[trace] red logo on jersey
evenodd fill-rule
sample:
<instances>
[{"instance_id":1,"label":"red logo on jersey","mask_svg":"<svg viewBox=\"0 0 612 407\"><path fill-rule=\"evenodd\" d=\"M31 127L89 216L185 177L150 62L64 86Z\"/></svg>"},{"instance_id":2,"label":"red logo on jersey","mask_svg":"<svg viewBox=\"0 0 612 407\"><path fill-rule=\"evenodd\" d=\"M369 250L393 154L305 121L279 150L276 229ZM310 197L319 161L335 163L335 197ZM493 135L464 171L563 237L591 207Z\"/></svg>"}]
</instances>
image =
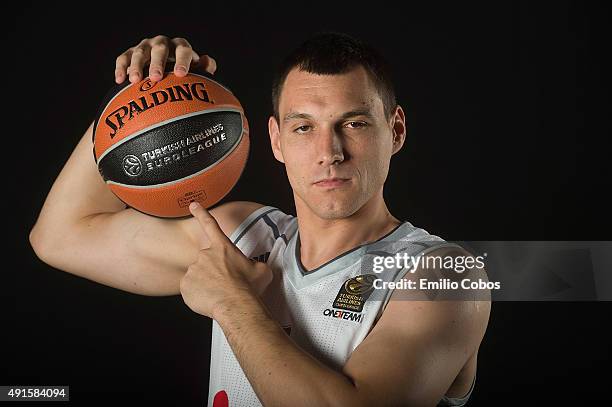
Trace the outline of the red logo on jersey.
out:
<instances>
[{"instance_id":1,"label":"red logo on jersey","mask_svg":"<svg viewBox=\"0 0 612 407\"><path fill-rule=\"evenodd\" d=\"M229 407L229 403L227 394L223 389L215 394L213 401L213 407Z\"/></svg>"}]
</instances>

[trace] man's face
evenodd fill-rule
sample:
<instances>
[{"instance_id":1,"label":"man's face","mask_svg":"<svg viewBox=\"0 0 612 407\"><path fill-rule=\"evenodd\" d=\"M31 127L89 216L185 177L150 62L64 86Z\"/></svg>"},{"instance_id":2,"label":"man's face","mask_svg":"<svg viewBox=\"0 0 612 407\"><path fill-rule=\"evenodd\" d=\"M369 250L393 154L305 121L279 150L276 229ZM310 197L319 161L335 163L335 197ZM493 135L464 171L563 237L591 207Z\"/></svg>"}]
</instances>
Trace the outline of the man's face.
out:
<instances>
[{"instance_id":1,"label":"man's face","mask_svg":"<svg viewBox=\"0 0 612 407\"><path fill-rule=\"evenodd\" d=\"M364 68L359 66L344 74L334 75L319 75L293 69L286 78L279 101L279 124L274 118L270 118L269 127L273 151L276 158L285 164L288 177L293 190L297 206L305 205L320 218L327 219L345 218L353 214L377 193L381 191L389 169L390 156L400 148L404 137L403 113L399 107L388 121L385 116L382 100ZM401 124L397 124L399 116Z\"/></svg>"}]
</instances>

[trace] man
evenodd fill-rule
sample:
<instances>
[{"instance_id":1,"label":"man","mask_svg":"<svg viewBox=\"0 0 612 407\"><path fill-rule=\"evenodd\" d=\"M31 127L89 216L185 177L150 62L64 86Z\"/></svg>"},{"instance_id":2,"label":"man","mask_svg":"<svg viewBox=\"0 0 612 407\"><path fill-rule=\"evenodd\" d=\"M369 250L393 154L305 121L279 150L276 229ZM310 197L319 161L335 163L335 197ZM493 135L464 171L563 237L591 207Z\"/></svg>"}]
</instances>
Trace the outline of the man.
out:
<instances>
[{"instance_id":1,"label":"man","mask_svg":"<svg viewBox=\"0 0 612 407\"><path fill-rule=\"evenodd\" d=\"M393 88L382 58L374 50L343 34L327 33L314 36L287 58L275 81L273 92L274 115L269 118L269 135L274 156L285 165L294 196L297 218L275 208L249 202L229 202L208 211L193 202L190 208L194 218L174 220L154 218L125 207L104 185L91 158L91 126L85 133L52 188L29 238L38 256L52 266L116 288L145 295L182 295L190 309L214 319L208 404L213 406L272 405L384 405L464 405L474 386L478 348L486 330L490 307L489 301L400 301L400 290L373 289L372 253L459 256L468 253L390 214L382 196L391 156L401 149L406 135L404 111L395 101ZM208 55L198 56L185 39L160 37L144 40L117 58L116 79L120 84L128 74L131 82L141 81L144 64L149 63L149 77L159 81L169 56L175 55L174 73L182 77L192 65L214 73L217 63ZM381 272L384 280L396 281L409 273L401 266Z\"/></svg>"}]
</instances>

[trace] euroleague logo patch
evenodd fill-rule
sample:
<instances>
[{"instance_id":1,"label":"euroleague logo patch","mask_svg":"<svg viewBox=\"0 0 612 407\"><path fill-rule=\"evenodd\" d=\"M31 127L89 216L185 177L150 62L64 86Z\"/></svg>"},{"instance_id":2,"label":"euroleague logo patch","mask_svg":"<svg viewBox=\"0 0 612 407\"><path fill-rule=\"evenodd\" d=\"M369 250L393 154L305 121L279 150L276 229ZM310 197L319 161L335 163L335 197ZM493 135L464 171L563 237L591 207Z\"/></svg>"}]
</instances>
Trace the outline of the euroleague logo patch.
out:
<instances>
[{"instance_id":1,"label":"euroleague logo patch","mask_svg":"<svg viewBox=\"0 0 612 407\"><path fill-rule=\"evenodd\" d=\"M377 277L375 274L366 274L353 277L345 281L341 287L332 305L333 309L325 309L322 313L326 316L348 320L361 323L363 316L362 312L365 303L373 291L374 287L373 284Z\"/></svg>"}]
</instances>

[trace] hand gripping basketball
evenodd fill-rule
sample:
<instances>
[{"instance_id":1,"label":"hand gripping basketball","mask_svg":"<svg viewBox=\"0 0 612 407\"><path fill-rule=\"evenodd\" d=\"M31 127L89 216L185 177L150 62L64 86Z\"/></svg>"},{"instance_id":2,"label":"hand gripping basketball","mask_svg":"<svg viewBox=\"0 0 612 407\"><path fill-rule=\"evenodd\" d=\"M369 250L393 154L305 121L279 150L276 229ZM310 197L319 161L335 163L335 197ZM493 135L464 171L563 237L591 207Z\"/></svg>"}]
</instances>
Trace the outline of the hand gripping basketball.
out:
<instances>
[{"instance_id":1,"label":"hand gripping basketball","mask_svg":"<svg viewBox=\"0 0 612 407\"><path fill-rule=\"evenodd\" d=\"M183 77L192 69L200 69L211 74L215 73L217 67L216 62L212 57L204 54L200 56L193 50L189 42L183 38L175 38L171 39L166 36L160 35L151 38L144 38L139 44L130 48L117 57L115 71L115 80L118 84L123 83L128 75L130 83L134 83L143 79L143 67L149 62L149 77L154 82L161 81L167 62L175 62L173 71L176 76Z\"/></svg>"}]
</instances>

